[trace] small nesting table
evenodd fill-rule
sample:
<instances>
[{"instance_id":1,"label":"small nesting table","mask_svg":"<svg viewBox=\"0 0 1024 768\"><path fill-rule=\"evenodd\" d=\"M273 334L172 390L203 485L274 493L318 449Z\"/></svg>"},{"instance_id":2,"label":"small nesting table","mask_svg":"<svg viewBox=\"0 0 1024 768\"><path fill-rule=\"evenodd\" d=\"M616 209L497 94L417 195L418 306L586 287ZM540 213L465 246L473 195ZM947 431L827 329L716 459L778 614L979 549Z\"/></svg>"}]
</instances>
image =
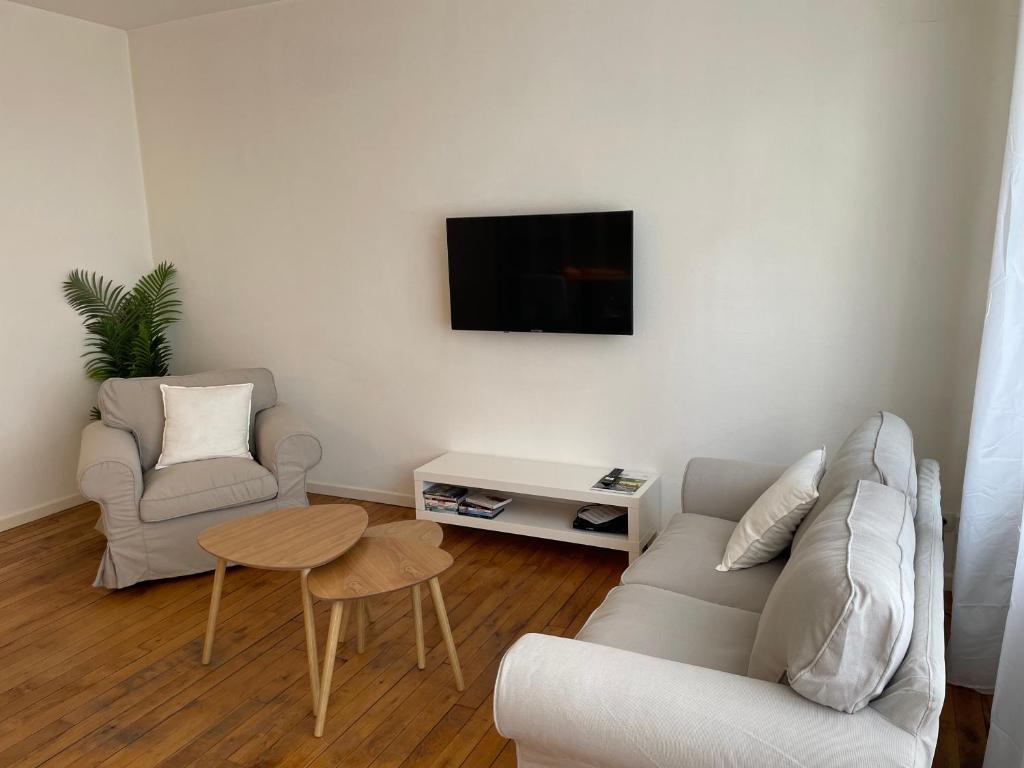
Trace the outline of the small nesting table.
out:
<instances>
[{"instance_id":1,"label":"small nesting table","mask_svg":"<svg viewBox=\"0 0 1024 768\"><path fill-rule=\"evenodd\" d=\"M411 538L439 548L443 540L443 530L439 524L433 522L421 520L403 520L368 527L364 532L363 537L393 537L398 536ZM362 653L365 647L365 625L372 622L369 610L369 603L366 599L359 601L360 608L357 617L358 630L357 635L357 652ZM420 591L418 586L413 588L414 615L418 621L422 621L422 612L415 606L420 598Z\"/></svg>"},{"instance_id":2,"label":"small nesting table","mask_svg":"<svg viewBox=\"0 0 1024 768\"><path fill-rule=\"evenodd\" d=\"M339 636L343 636L349 613L345 606L356 606L360 628L358 643L361 652L366 618L365 601L371 597L404 589L411 589L417 652L417 666L422 670L426 667L420 586L424 581L428 584L458 690L464 690L464 682L438 578L453 562L451 555L438 547L441 528L426 521L389 524L368 529L365 536L339 559L310 571L307 580L308 590L317 598L331 602L330 622L317 703L315 736L322 737ZM310 660L310 674L315 676L315 660Z\"/></svg>"},{"instance_id":3,"label":"small nesting table","mask_svg":"<svg viewBox=\"0 0 1024 768\"><path fill-rule=\"evenodd\" d=\"M367 527L362 537L401 537L416 540L435 547L439 547L443 541L443 530L440 525L434 522L423 520L403 520Z\"/></svg>"},{"instance_id":4,"label":"small nesting table","mask_svg":"<svg viewBox=\"0 0 1024 768\"><path fill-rule=\"evenodd\" d=\"M300 584L313 705L317 711L319 688L315 627L310 594L307 585L310 570L336 559L351 549L360 539L367 527L368 517L364 509L354 505L340 504L280 509L220 524L203 531L198 536L198 545L217 558L203 653L203 664L210 664L218 613L227 562L268 570L299 571Z\"/></svg>"}]
</instances>

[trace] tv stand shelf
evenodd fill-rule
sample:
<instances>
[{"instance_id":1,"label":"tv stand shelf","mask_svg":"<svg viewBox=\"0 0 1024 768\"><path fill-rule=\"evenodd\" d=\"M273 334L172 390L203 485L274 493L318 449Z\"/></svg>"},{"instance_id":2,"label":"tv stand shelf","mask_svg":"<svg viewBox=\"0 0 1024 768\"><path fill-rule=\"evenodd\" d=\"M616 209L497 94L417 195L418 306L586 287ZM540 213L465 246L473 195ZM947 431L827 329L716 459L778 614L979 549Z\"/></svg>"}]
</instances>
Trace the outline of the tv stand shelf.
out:
<instances>
[{"instance_id":1,"label":"tv stand shelf","mask_svg":"<svg viewBox=\"0 0 1024 768\"><path fill-rule=\"evenodd\" d=\"M609 467L585 466L465 453L447 453L414 471L414 491L417 518L447 524L522 535L625 551L632 562L649 542L658 528L660 520L660 477L653 473L635 494L627 495L591 489L592 485L608 471ZM513 501L500 515L490 520L449 513L426 511L422 491L435 483L445 483L512 497ZM572 523L579 507L590 502L623 507L628 513L628 532L624 534L593 532L574 529Z\"/></svg>"}]
</instances>

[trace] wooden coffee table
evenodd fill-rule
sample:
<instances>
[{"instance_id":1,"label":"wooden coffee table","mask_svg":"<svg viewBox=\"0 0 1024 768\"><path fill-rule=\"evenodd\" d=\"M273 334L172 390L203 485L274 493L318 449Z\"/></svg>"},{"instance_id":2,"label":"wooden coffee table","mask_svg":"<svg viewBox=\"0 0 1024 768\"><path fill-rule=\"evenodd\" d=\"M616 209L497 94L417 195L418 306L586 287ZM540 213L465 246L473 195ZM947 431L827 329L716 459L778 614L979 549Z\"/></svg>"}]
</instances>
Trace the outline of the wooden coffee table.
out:
<instances>
[{"instance_id":1,"label":"wooden coffee table","mask_svg":"<svg viewBox=\"0 0 1024 768\"><path fill-rule=\"evenodd\" d=\"M343 504L281 509L220 524L203 531L198 536L198 545L217 558L203 653L203 664L210 664L216 625L227 562L268 570L299 571L300 584L313 705L315 712L318 704L319 684L315 628L310 593L306 584L311 570L343 555L357 543L367 527L367 513L359 506Z\"/></svg>"},{"instance_id":2,"label":"wooden coffee table","mask_svg":"<svg viewBox=\"0 0 1024 768\"><path fill-rule=\"evenodd\" d=\"M443 540L443 528L435 522L420 520L403 520L368 527L363 534L364 537L408 537L436 547L440 546ZM365 648L366 625L371 622L368 599L358 600L357 627L357 652L362 653ZM414 618L416 625L417 638L422 638L422 618L420 589L418 585L411 589ZM421 661L419 665L422 670L425 662ZM421 657L424 650L418 648ZM339 640L344 643L344 634Z\"/></svg>"},{"instance_id":3,"label":"wooden coffee table","mask_svg":"<svg viewBox=\"0 0 1024 768\"><path fill-rule=\"evenodd\" d=\"M318 700L315 736L322 736L339 637L343 635L349 612L345 603L358 605L370 597L403 589L413 589L413 600L418 668L426 668L421 610L418 596L420 583L428 582L439 624L446 645L458 691L464 690L464 682L441 591L438 576L453 564L451 555L438 547L420 541L414 536L368 536L363 538L340 559L310 571L307 582L309 591L318 598L332 602L329 628ZM314 673L312 661L309 672ZM360 621L364 613L359 609Z\"/></svg>"},{"instance_id":4,"label":"wooden coffee table","mask_svg":"<svg viewBox=\"0 0 1024 768\"><path fill-rule=\"evenodd\" d=\"M435 522L423 520L402 520L368 527L363 534L364 537L398 537L411 538L436 547L440 546L443 540L443 528Z\"/></svg>"}]
</instances>

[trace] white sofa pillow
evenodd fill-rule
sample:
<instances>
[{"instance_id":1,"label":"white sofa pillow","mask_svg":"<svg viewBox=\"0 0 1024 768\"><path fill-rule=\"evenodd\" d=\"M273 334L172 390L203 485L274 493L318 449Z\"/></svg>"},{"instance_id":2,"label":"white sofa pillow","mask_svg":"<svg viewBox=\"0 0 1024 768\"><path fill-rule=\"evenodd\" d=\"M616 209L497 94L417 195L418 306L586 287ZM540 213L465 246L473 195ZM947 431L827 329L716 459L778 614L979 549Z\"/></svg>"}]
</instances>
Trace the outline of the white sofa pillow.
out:
<instances>
[{"instance_id":1,"label":"white sofa pillow","mask_svg":"<svg viewBox=\"0 0 1024 768\"><path fill-rule=\"evenodd\" d=\"M744 515L730 537L721 563L715 570L724 571L746 568L772 560L790 545L797 528L818 497L818 485L826 468L826 451L824 447L808 453L792 465L761 495Z\"/></svg>"},{"instance_id":2,"label":"white sofa pillow","mask_svg":"<svg viewBox=\"0 0 1024 768\"><path fill-rule=\"evenodd\" d=\"M249 448L249 436L253 383L217 386L191 387L160 385L163 400L165 421L162 442L162 451L155 468L159 469L175 464L212 458L231 457L252 458Z\"/></svg>"}]
</instances>

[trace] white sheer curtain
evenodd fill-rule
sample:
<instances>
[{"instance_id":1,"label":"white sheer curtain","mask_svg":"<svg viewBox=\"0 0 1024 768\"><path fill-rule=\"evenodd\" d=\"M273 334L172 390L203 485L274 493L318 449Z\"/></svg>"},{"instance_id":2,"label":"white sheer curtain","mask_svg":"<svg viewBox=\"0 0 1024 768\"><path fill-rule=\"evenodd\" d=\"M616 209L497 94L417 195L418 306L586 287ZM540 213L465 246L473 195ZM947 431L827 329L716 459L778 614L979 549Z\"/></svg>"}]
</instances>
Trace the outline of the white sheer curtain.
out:
<instances>
[{"instance_id":1,"label":"white sheer curtain","mask_svg":"<svg viewBox=\"0 0 1024 768\"><path fill-rule=\"evenodd\" d=\"M1024 547L1018 555L1016 572L1018 576L1014 581L1012 596L1003 639L1003 650L999 662L995 696L984 768L1022 768L1024 764Z\"/></svg>"},{"instance_id":2,"label":"white sheer curtain","mask_svg":"<svg viewBox=\"0 0 1024 768\"><path fill-rule=\"evenodd\" d=\"M948 679L955 684L996 693L985 768L1024 768L1024 560L1020 552L1020 533L1024 508L1024 156L1024 51L1019 16L1016 66L985 322L969 444L954 583L952 628L948 654Z\"/></svg>"}]
</instances>

